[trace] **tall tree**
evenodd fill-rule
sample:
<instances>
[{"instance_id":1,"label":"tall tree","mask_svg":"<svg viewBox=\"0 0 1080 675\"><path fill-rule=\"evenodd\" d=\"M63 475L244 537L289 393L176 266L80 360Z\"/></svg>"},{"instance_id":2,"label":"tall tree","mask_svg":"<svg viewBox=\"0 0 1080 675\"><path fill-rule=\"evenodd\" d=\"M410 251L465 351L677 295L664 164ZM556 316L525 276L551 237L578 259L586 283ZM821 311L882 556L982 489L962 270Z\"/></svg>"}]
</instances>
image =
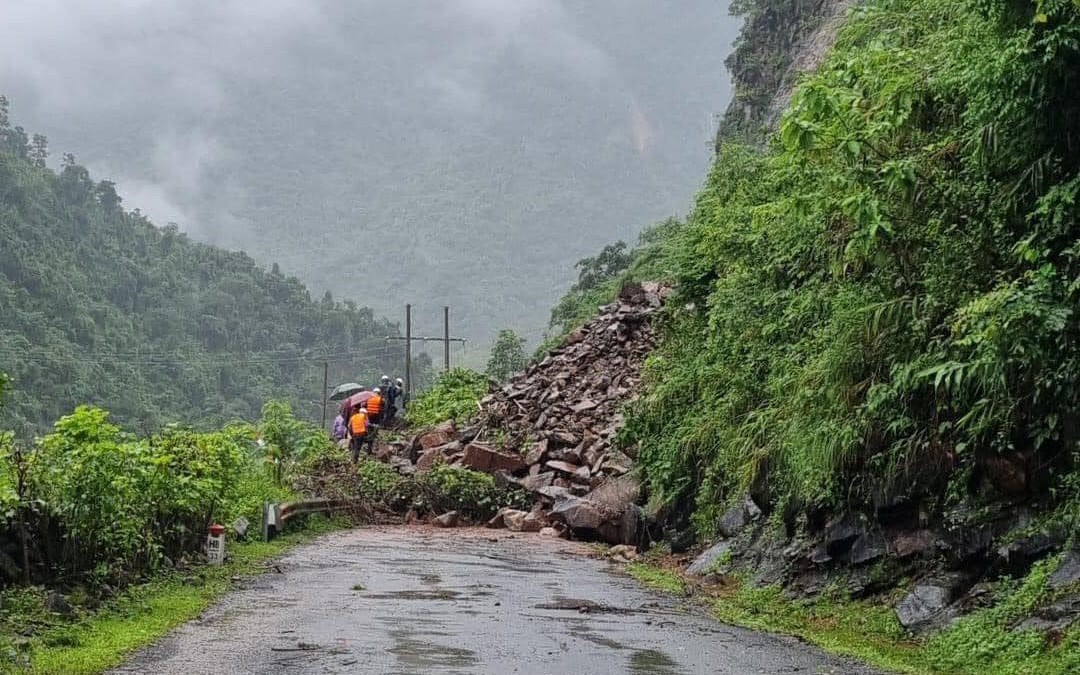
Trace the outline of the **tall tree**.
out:
<instances>
[{"instance_id":1,"label":"tall tree","mask_svg":"<svg viewBox=\"0 0 1080 675\"><path fill-rule=\"evenodd\" d=\"M486 376L503 383L514 373L523 369L527 364L527 358L524 350L525 340L509 329L503 329L499 333L493 345L486 369Z\"/></svg>"}]
</instances>

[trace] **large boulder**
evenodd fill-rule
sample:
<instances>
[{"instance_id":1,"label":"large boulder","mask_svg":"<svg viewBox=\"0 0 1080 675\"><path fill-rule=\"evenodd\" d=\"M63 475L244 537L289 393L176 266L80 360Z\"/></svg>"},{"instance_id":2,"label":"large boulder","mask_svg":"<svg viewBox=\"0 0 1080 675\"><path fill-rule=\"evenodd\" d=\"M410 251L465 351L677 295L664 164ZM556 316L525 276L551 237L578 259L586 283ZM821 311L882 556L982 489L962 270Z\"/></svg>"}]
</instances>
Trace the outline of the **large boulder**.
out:
<instances>
[{"instance_id":1,"label":"large boulder","mask_svg":"<svg viewBox=\"0 0 1080 675\"><path fill-rule=\"evenodd\" d=\"M735 537L750 523L762 515L762 511L748 494L742 502L726 511L717 522L717 532L724 537Z\"/></svg>"},{"instance_id":2,"label":"large boulder","mask_svg":"<svg viewBox=\"0 0 1080 675\"><path fill-rule=\"evenodd\" d=\"M1049 587L1053 590L1058 591L1074 585L1080 584L1080 551L1073 550L1066 553L1058 567L1051 575L1048 581Z\"/></svg>"},{"instance_id":3,"label":"large boulder","mask_svg":"<svg viewBox=\"0 0 1080 675\"><path fill-rule=\"evenodd\" d=\"M446 528L452 528L458 525L460 518L460 514L456 511L449 511L433 519L433 524L439 527Z\"/></svg>"},{"instance_id":4,"label":"large boulder","mask_svg":"<svg viewBox=\"0 0 1080 675\"><path fill-rule=\"evenodd\" d=\"M622 512L627 505L636 503L641 496L641 484L634 476L627 474L604 482L589 492L587 498L591 501L611 511Z\"/></svg>"},{"instance_id":5,"label":"large boulder","mask_svg":"<svg viewBox=\"0 0 1080 675\"><path fill-rule=\"evenodd\" d=\"M893 607L899 621L906 629L919 632L941 625L951 617L947 609L956 595L960 584L960 577L953 575L945 575L921 581Z\"/></svg>"},{"instance_id":6,"label":"large boulder","mask_svg":"<svg viewBox=\"0 0 1080 675\"><path fill-rule=\"evenodd\" d=\"M472 470L493 473L504 471L510 474L525 470L527 466L519 455L503 452L489 446L477 443L470 443L465 449L464 454L460 461L461 465Z\"/></svg>"},{"instance_id":7,"label":"large boulder","mask_svg":"<svg viewBox=\"0 0 1080 675\"><path fill-rule=\"evenodd\" d=\"M587 530L596 531L606 522L610 519L597 505L581 497L566 496L555 502L550 512L551 517L564 523L574 530Z\"/></svg>"},{"instance_id":8,"label":"large boulder","mask_svg":"<svg viewBox=\"0 0 1080 675\"><path fill-rule=\"evenodd\" d=\"M433 430L420 435L417 440L422 451L430 450L430 449L445 445L455 440L453 435L439 430Z\"/></svg>"}]
</instances>

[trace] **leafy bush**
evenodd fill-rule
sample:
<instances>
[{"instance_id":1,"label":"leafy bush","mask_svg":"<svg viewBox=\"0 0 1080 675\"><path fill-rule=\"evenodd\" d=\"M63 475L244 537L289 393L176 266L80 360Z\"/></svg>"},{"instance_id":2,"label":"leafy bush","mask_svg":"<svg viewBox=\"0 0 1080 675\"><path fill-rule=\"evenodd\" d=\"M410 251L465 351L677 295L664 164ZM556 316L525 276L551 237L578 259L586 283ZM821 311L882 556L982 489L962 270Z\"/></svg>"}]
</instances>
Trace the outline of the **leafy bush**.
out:
<instances>
[{"instance_id":1,"label":"leafy bush","mask_svg":"<svg viewBox=\"0 0 1080 675\"><path fill-rule=\"evenodd\" d=\"M397 496L395 493L403 488L405 481L403 476L397 472L395 468L385 463L373 460L365 460L359 464L357 471L360 477L359 490L359 497L372 501L394 501Z\"/></svg>"},{"instance_id":2,"label":"leafy bush","mask_svg":"<svg viewBox=\"0 0 1080 675\"><path fill-rule=\"evenodd\" d=\"M454 510L471 519L482 520L489 518L503 505L520 505L514 495L496 486L493 476L489 474L444 464L436 464L432 469L416 476L420 494L417 505L423 510L438 513Z\"/></svg>"},{"instance_id":3,"label":"leafy bush","mask_svg":"<svg viewBox=\"0 0 1080 675\"><path fill-rule=\"evenodd\" d=\"M28 455L27 498L38 509L37 528L33 538L40 550L36 558L51 562L49 573L69 578L89 576L90 581L123 581L156 568L168 557L174 558L200 549L208 527L213 521L230 522L241 516L257 522L263 502L286 499L290 493L276 484L262 447L255 442L259 431L250 425L234 425L218 432L198 432L172 425L153 437L135 438L110 422L107 411L84 406L55 423L54 432L42 438ZM300 438L300 445L286 445L280 430L307 428L284 414L272 416L280 448L302 448L311 441L303 434L292 434L290 444ZM9 468L0 470L0 499L11 501Z\"/></svg>"},{"instance_id":4,"label":"leafy bush","mask_svg":"<svg viewBox=\"0 0 1080 675\"><path fill-rule=\"evenodd\" d=\"M440 374L431 389L418 396L407 406L406 419L410 425L419 427L430 426L452 419L458 422L465 422L475 417L479 411L478 402L488 393L488 381L483 375L464 368L457 368Z\"/></svg>"},{"instance_id":5,"label":"leafy bush","mask_svg":"<svg viewBox=\"0 0 1080 675\"><path fill-rule=\"evenodd\" d=\"M283 401L271 400L264 404L262 411L262 418L257 428L258 435L265 444L268 460L274 465L275 477L280 485L287 465L294 464L319 455L333 447L333 443L325 432L311 424L296 418L289 404Z\"/></svg>"}]
</instances>

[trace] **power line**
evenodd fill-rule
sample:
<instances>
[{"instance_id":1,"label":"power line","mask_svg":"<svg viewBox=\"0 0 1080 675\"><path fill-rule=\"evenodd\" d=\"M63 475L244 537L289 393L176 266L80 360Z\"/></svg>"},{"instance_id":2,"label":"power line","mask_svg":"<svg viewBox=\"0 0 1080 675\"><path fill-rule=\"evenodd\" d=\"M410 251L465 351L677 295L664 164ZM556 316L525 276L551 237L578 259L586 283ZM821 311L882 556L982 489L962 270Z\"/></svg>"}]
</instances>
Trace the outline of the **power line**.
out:
<instances>
[{"instance_id":1,"label":"power line","mask_svg":"<svg viewBox=\"0 0 1080 675\"><path fill-rule=\"evenodd\" d=\"M374 358L394 355L401 351L390 346L386 346L375 350L357 351L353 350L328 353L310 353L275 356L269 356L258 352L242 353L219 353L184 355L176 354L136 358L107 354L85 355L52 354L17 352L0 352L0 359L17 359L24 362L58 362L108 366L162 366L198 364L205 365L228 365L235 364L252 365L294 363L313 361L333 361Z\"/></svg>"}]
</instances>

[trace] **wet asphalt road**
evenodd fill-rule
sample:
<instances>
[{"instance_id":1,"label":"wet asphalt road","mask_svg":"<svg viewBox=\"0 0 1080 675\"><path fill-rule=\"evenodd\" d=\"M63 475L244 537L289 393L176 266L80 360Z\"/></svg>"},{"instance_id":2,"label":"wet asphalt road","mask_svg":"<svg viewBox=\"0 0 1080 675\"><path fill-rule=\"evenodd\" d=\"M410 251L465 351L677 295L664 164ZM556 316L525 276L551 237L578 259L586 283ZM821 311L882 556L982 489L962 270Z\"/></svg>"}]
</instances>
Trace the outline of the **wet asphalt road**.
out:
<instances>
[{"instance_id":1,"label":"wet asphalt road","mask_svg":"<svg viewBox=\"0 0 1080 675\"><path fill-rule=\"evenodd\" d=\"M872 673L858 664L831 657L796 641L725 626L683 601L649 591L619 572L615 564L583 555L586 549L570 542L487 530L437 530L425 528L364 528L329 535L289 553L277 563L282 573L267 573L227 596L205 614L138 654L116 673L184 674L433 673L449 674L560 673L667 675L678 673Z\"/></svg>"}]
</instances>

